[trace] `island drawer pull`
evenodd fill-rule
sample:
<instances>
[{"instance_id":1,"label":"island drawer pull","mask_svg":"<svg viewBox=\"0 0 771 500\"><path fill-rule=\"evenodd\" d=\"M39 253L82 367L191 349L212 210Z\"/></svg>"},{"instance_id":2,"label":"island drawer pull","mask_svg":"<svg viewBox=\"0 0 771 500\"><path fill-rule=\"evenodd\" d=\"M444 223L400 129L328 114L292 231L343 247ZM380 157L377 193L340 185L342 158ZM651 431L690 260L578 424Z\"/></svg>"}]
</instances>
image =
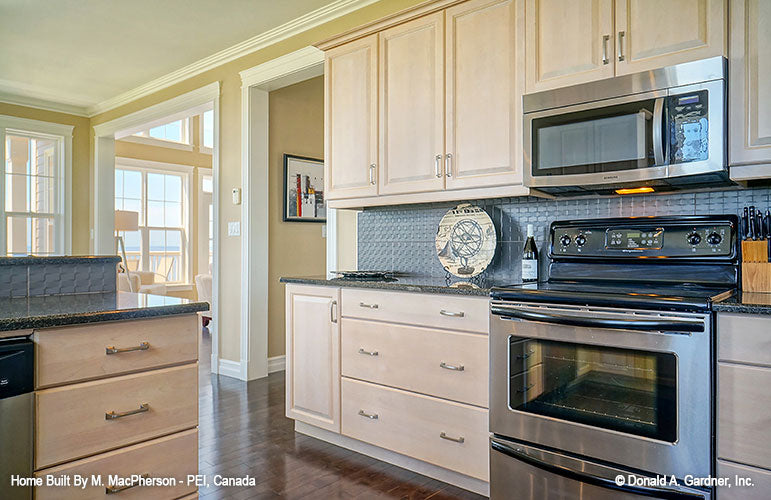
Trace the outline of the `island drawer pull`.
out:
<instances>
[{"instance_id":1,"label":"island drawer pull","mask_svg":"<svg viewBox=\"0 0 771 500\"><path fill-rule=\"evenodd\" d=\"M137 486L141 483L141 479L133 482L129 485L117 487L111 487L109 486L105 488L105 494L115 494L129 489ZM145 473L140 476L140 478L145 479L150 477L150 473Z\"/></svg>"},{"instance_id":2,"label":"island drawer pull","mask_svg":"<svg viewBox=\"0 0 771 500\"><path fill-rule=\"evenodd\" d=\"M359 348L358 353L370 356L379 356L379 352L377 351L367 351L362 348Z\"/></svg>"},{"instance_id":3,"label":"island drawer pull","mask_svg":"<svg viewBox=\"0 0 771 500\"><path fill-rule=\"evenodd\" d=\"M116 354L121 353L137 351L142 351L149 350L150 346L149 342L145 341L136 346L123 348L117 348L114 346L106 346L106 355Z\"/></svg>"},{"instance_id":4,"label":"island drawer pull","mask_svg":"<svg viewBox=\"0 0 771 500\"><path fill-rule=\"evenodd\" d=\"M449 436L444 432L440 432L440 438L443 439L461 444L465 442L465 438L461 436L457 438L454 438Z\"/></svg>"},{"instance_id":5,"label":"island drawer pull","mask_svg":"<svg viewBox=\"0 0 771 500\"><path fill-rule=\"evenodd\" d=\"M444 362L440 362L439 366L442 368L449 370L460 371L464 371L465 369L464 365L450 365Z\"/></svg>"},{"instance_id":6,"label":"island drawer pull","mask_svg":"<svg viewBox=\"0 0 771 500\"><path fill-rule=\"evenodd\" d=\"M376 420L380 417L379 416L378 414L371 414L367 413L363 410L359 410L358 415L365 417L372 420Z\"/></svg>"},{"instance_id":7,"label":"island drawer pull","mask_svg":"<svg viewBox=\"0 0 771 500\"><path fill-rule=\"evenodd\" d=\"M369 304L362 302L360 302L359 306L363 308L378 309L380 305L376 304Z\"/></svg>"},{"instance_id":8,"label":"island drawer pull","mask_svg":"<svg viewBox=\"0 0 771 500\"><path fill-rule=\"evenodd\" d=\"M463 311L457 312L448 311L443 309L439 311L441 315L451 317L459 317L461 318L465 316L465 314Z\"/></svg>"},{"instance_id":9,"label":"island drawer pull","mask_svg":"<svg viewBox=\"0 0 771 500\"><path fill-rule=\"evenodd\" d=\"M106 412L105 415L105 420L113 420L132 415L148 412L149 410L149 403L142 403L138 409L128 411L119 413L114 411Z\"/></svg>"}]
</instances>

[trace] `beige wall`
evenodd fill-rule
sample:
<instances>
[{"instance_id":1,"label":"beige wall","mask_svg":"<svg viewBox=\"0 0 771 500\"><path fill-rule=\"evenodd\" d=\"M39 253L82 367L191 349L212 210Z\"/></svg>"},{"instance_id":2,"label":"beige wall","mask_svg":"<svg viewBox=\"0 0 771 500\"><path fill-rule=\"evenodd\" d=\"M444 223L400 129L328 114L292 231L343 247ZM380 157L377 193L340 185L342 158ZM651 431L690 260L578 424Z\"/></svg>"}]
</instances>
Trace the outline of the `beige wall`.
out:
<instances>
[{"instance_id":1,"label":"beige wall","mask_svg":"<svg viewBox=\"0 0 771 500\"><path fill-rule=\"evenodd\" d=\"M89 251L89 203L90 197L89 181L90 177L89 168L89 159L90 155L89 144L89 119L84 117L20 106L0 102L0 115L4 115L69 125L73 126L72 161L72 191L71 195L72 203L72 255L87 255Z\"/></svg>"},{"instance_id":2,"label":"beige wall","mask_svg":"<svg viewBox=\"0 0 771 500\"><path fill-rule=\"evenodd\" d=\"M373 4L208 71L155 93L91 118L91 126L103 123L167 100L217 81L221 82L220 113L220 148L219 152L220 174L218 187L221 201L219 208L220 224L219 244L220 266L220 294L219 298L221 321L218 326L220 355L223 359L240 360L240 340L239 335L242 273L241 268L241 238L227 236L227 221L240 221L241 207L232 204L230 192L233 187L241 187L241 152L240 148L241 120L241 84L239 72L308 46L325 39L423 2L425 0L382 0ZM90 139L90 151L93 151L94 138L92 133ZM84 193L84 199L91 198ZM91 157L92 166L95 158ZM83 236L87 238L87 231Z\"/></svg>"},{"instance_id":3,"label":"beige wall","mask_svg":"<svg viewBox=\"0 0 771 500\"><path fill-rule=\"evenodd\" d=\"M280 276L323 275L326 269L326 241L322 236L322 224L306 222L282 222L283 188L283 153L323 159L324 137L323 77L318 77L270 92L269 97L269 285L268 357L279 356L285 354L285 302L284 286L279 281Z\"/></svg>"}]
</instances>

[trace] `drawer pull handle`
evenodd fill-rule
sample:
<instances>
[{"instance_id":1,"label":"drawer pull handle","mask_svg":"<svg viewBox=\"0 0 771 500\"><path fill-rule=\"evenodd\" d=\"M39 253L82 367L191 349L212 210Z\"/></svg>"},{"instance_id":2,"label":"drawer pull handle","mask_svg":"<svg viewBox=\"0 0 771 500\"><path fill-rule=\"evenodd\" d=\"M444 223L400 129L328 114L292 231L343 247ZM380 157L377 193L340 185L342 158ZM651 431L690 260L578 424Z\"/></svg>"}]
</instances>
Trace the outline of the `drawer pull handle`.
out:
<instances>
[{"instance_id":1,"label":"drawer pull handle","mask_svg":"<svg viewBox=\"0 0 771 500\"><path fill-rule=\"evenodd\" d=\"M137 351L144 351L149 350L150 346L149 342L144 341L146 342L142 342L137 346L122 348L117 348L114 346L106 346L106 355L116 354L121 353Z\"/></svg>"},{"instance_id":2,"label":"drawer pull handle","mask_svg":"<svg viewBox=\"0 0 771 500\"><path fill-rule=\"evenodd\" d=\"M360 302L359 306L363 308L378 309L380 305L376 304L369 304L362 302Z\"/></svg>"},{"instance_id":3,"label":"drawer pull handle","mask_svg":"<svg viewBox=\"0 0 771 500\"><path fill-rule=\"evenodd\" d=\"M367 413L363 410L359 410L358 415L365 417L372 420L376 420L379 418L378 414L371 414Z\"/></svg>"},{"instance_id":4,"label":"drawer pull handle","mask_svg":"<svg viewBox=\"0 0 771 500\"><path fill-rule=\"evenodd\" d=\"M449 436L444 432L440 432L439 438L458 443L462 443L461 444L465 442L465 438L461 436L462 437L454 438Z\"/></svg>"},{"instance_id":5,"label":"drawer pull handle","mask_svg":"<svg viewBox=\"0 0 771 500\"><path fill-rule=\"evenodd\" d=\"M379 352L377 351L367 351L362 348L359 348L358 353L370 356L379 356Z\"/></svg>"},{"instance_id":6,"label":"drawer pull handle","mask_svg":"<svg viewBox=\"0 0 771 500\"><path fill-rule=\"evenodd\" d=\"M113 420L132 415L142 413L149 412L149 403L142 403L138 409L117 413L119 412L112 411L105 413L105 420Z\"/></svg>"},{"instance_id":7,"label":"drawer pull handle","mask_svg":"<svg viewBox=\"0 0 771 500\"><path fill-rule=\"evenodd\" d=\"M442 368L449 370L458 371L464 371L465 369L464 365L451 365L447 364L444 362L440 362L439 366Z\"/></svg>"},{"instance_id":8,"label":"drawer pull handle","mask_svg":"<svg viewBox=\"0 0 771 500\"><path fill-rule=\"evenodd\" d=\"M457 317L462 318L466 315L463 311L457 312L448 311L443 309L439 311L441 315L451 317Z\"/></svg>"},{"instance_id":9,"label":"drawer pull handle","mask_svg":"<svg viewBox=\"0 0 771 500\"><path fill-rule=\"evenodd\" d=\"M522 394L526 393L536 385L534 384L530 384L523 389L519 389L516 391L518 394Z\"/></svg>"},{"instance_id":10,"label":"drawer pull handle","mask_svg":"<svg viewBox=\"0 0 771 500\"><path fill-rule=\"evenodd\" d=\"M141 482L141 480L136 480L132 484L119 487L109 487L109 486L105 488L105 494L116 494L134 487L138 486ZM146 473L140 476L140 478L145 479L150 477L150 474Z\"/></svg>"}]
</instances>

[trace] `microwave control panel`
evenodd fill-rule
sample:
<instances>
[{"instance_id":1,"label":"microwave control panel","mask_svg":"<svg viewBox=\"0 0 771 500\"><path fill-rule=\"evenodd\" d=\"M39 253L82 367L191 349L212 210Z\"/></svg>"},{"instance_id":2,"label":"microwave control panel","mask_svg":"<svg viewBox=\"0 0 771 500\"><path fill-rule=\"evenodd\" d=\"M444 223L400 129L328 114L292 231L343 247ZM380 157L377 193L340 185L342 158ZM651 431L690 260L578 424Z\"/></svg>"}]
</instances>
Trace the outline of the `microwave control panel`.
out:
<instances>
[{"instance_id":1,"label":"microwave control panel","mask_svg":"<svg viewBox=\"0 0 771 500\"><path fill-rule=\"evenodd\" d=\"M671 164L682 163L707 160L709 147L708 90L702 90L683 94L678 94L667 97L667 108L669 131L669 160Z\"/></svg>"}]
</instances>

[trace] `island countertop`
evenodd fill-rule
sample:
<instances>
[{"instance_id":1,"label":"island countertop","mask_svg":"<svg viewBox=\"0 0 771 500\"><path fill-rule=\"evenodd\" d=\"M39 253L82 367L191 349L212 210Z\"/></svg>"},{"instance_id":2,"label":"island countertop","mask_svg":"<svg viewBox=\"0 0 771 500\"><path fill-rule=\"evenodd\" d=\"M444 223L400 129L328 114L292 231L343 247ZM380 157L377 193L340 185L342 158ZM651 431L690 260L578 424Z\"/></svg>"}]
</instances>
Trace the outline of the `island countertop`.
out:
<instances>
[{"instance_id":1,"label":"island countertop","mask_svg":"<svg viewBox=\"0 0 771 500\"><path fill-rule=\"evenodd\" d=\"M207 302L196 302L181 298L119 291L117 292L70 294L30 297L0 298L0 332L35 329L77 324L145 318L181 314L189 314L210 309Z\"/></svg>"}]
</instances>

